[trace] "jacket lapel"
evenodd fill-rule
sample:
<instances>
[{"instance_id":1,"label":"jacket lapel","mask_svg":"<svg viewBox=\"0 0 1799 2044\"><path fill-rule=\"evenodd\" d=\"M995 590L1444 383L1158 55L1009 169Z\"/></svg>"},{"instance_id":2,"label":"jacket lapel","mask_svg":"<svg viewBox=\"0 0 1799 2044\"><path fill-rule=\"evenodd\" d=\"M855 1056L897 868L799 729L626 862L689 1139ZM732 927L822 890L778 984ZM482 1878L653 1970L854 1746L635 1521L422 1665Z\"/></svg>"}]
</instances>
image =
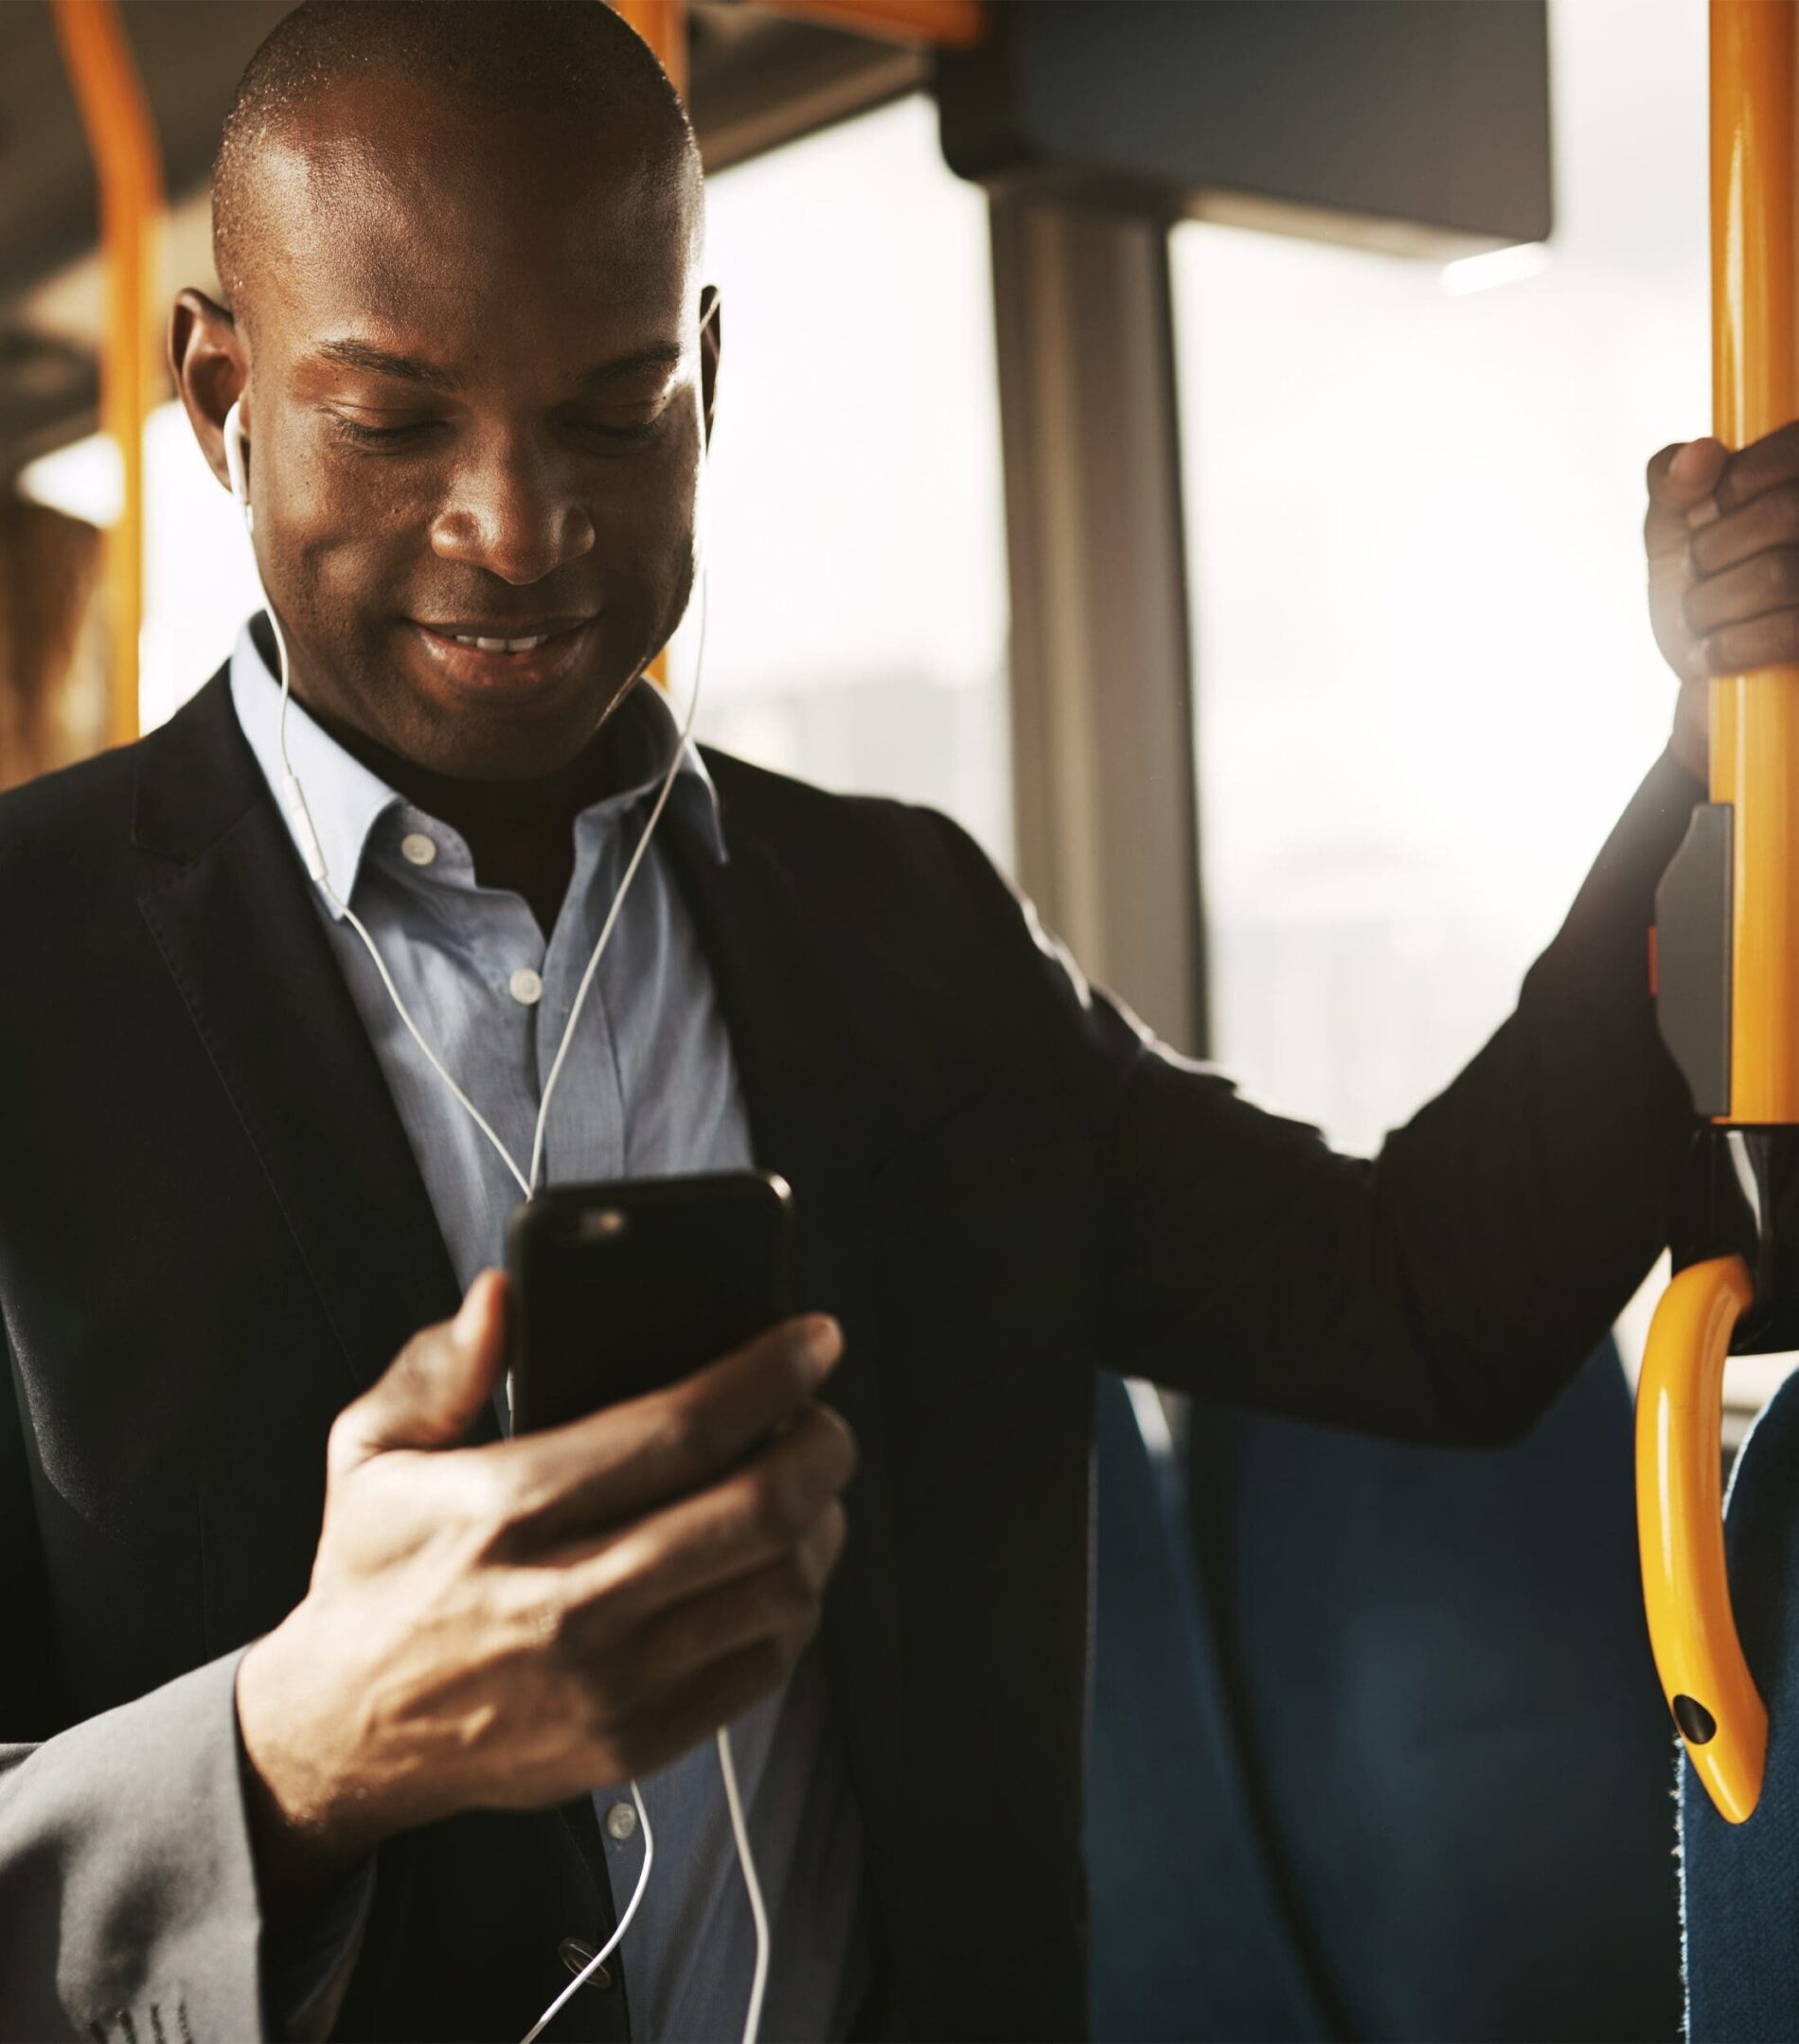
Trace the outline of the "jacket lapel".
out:
<instances>
[{"instance_id":1,"label":"jacket lapel","mask_svg":"<svg viewBox=\"0 0 1799 2044\"><path fill-rule=\"evenodd\" d=\"M344 1400L374 1382L412 1333L454 1312L459 1291L441 1231L377 1057L344 980L293 842L238 723L223 669L177 717L140 746L134 839L164 864L139 895L139 906L277 1199L297 1250L337 1336ZM602 1928L614 1921L603 1844L590 1799L581 1796L561 1807L595 1883ZM496 1415L485 1407L469 1436L476 1442L499 1438Z\"/></svg>"},{"instance_id":2,"label":"jacket lapel","mask_svg":"<svg viewBox=\"0 0 1799 2044\"><path fill-rule=\"evenodd\" d=\"M412 1332L454 1311L458 1289L434 1211L378 1060L340 970L294 846L240 728L223 670L180 716L140 748L136 841L168 863L139 895L139 905L279 1202L293 1238L336 1333L348 1387L361 1392L379 1376Z\"/></svg>"},{"instance_id":3,"label":"jacket lapel","mask_svg":"<svg viewBox=\"0 0 1799 2044\"><path fill-rule=\"evenodd\" d=\"M727 860L722 864L671 811L668 842L674 871L710 963L747 1103L757 1162L785 1177L794 1194L796 1307L833 1312L846 1330L846 1353L823 1394L854 1431L861 1454L846 1504L851 1534L827 1599L822 1642L825 1663L867 1832L890 1836L899 1816L888 1807L898 1771L900 1676L893 1525L877 1365L879 1334L871 1313L872 1243L867 1187L878 1146L867 1119L866 1087L846 1055L846 1022L834 999L802 902L749 820L721 794Z\"/></svg>"}]
</instances>

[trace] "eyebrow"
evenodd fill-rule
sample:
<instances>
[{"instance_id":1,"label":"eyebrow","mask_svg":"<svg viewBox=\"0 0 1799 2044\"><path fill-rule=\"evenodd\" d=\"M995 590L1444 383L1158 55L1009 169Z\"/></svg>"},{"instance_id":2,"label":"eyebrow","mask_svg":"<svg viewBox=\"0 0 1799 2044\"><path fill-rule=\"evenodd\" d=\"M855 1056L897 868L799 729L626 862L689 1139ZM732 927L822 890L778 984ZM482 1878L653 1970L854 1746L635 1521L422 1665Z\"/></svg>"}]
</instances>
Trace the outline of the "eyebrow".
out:
<instances>
[{"instance_id":1,"label":"eyebrow","mask_svg":"<svg viewBox=\"0 0 1799 2044\"><path fill-rule=\"evenodd\" d=\"M389 351L350 336L324 342L315 352L321 360L409 382L446 394L459 390L462 380L452 372L423 359ZM582 391L594 391L651 369L667 372L679 365L683 349L671 343L651 346L585 372L579 382Z\"/></svg>"},{"instance_id":2,"label":"eyebrow","mask_svg":"<svg viewBox=\"0 0 1799 2044\"><path fill-rule=\"evenodd\" d=\"M353 338L342 338L324 342L316 351L318 358L352 368L357 368L417 383L446 394L460 388L460 378L424 360L389 351Z\"/></svg>"}]
</instances>

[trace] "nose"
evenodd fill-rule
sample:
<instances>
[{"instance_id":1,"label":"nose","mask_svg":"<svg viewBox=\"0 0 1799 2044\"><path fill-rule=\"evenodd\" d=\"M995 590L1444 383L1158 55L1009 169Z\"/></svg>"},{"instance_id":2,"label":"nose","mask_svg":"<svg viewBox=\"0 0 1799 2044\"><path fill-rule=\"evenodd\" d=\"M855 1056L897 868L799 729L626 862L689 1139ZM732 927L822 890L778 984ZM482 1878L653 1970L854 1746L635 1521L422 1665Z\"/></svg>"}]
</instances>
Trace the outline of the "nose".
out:
<instances>
[{"instance_id":1,"label":"nose","mask_svg":"<svg viewBox=\"0 0 1799 2044\"><path fill-rule=\"evenodd\" d=\"M555 449L535 443L526 433L495 433L472 446L456 471L445 501L432 524L433 551L445 560L483 569L515 587L534 583L593 548L596 535L592 519L574 489Z\"/></svg>"}]
</instances>

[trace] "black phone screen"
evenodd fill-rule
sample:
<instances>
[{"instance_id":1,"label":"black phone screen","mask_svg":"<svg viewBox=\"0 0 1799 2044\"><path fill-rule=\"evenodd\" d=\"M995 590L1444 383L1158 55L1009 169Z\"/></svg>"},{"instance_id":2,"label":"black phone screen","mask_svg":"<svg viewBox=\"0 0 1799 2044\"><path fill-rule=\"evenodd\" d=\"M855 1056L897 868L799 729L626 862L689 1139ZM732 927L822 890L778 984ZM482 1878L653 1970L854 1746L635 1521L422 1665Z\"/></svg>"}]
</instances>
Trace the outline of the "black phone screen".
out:
<instances>
[{"instance_id":1,"label":"black phone screen","mask_svg":"<svg viewBox=\"0 0 1799 2044\"><path fill-rule=\"evenodd\" d=\"M514 1208L507 1231L507 1264L510 1284L509 1359L514 1432L566 1423L604 1406L657 1390L736 1350L790 1313L791 1193L783 1181L769 1173L731 1172L554 1188Z\"/></svg>"}]
</instances>

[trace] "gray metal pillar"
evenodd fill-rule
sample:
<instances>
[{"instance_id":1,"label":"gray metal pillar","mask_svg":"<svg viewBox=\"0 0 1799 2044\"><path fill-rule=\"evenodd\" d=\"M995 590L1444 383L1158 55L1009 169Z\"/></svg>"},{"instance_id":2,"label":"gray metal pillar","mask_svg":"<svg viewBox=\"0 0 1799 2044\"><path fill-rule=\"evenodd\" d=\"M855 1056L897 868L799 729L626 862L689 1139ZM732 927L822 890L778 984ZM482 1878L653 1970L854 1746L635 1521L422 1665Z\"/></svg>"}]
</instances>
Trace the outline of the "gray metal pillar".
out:
<instances>
[{"instance_id":1,"label":"gray metal pillar","mask_svg":"<svg viewBox=\"0 0 1799 2044\"><path fill-rule=\"evenodd\" d=\"M1118 993L1174 1048L1203 1055L1206 1022L1184 534L1167 230L1158 222L1077 207L1056 199L999 195L991 203L995 312L1010 563L1012 700L1018 879L1092 979Z\"/></svg>"}]
</instances>

